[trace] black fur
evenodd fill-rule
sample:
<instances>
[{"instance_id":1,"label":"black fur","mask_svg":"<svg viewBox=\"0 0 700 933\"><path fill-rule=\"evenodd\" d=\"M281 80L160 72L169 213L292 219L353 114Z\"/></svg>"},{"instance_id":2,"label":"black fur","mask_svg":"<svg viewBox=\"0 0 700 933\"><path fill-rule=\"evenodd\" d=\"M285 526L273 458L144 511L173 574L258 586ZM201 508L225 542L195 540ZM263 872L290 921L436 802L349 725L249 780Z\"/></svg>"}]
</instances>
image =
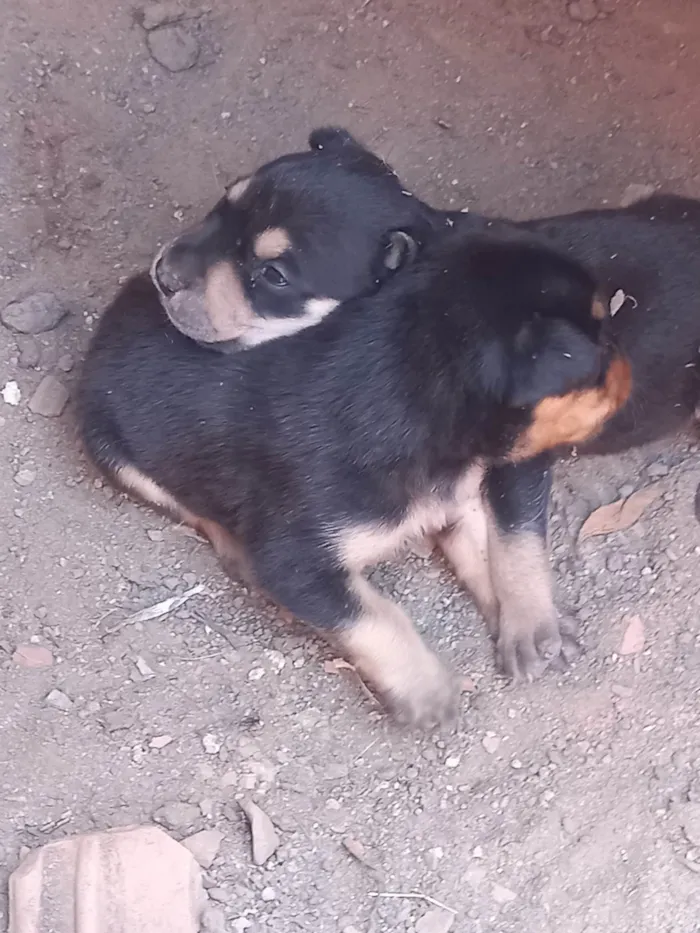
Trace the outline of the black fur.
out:
<instances>
[{"instance_id":1,"label":"black fur","mask_svg":"<svg viewBox=\"0 0 700 933\"><path fill-rule=\"evenodd\" d=\"M364 526L387 530L405 521L415 506L427 503L445 515L429 530L436 531L458 514L457 488L471 466L507 462L533 420L533 407L553 389L558 395L601 383L605 376L607 356L601 323L590 318L596 283L579 265L523 235L505 236L445 232L425 245L419 258L372 297L353 300L314 327L232 356L210 352L180 334L167 320L153 287L144 277L131 280L101 320L85 364L79 398L82 434L91 459L118 483L120 467L130 464L159 485L189 514L218 525L242 545L253 578L279 602L318 629L343 639L369 610L358 594L355 573L344 556L342 536ZM413 718L440 718L455 699L450 680L440 667L425 685L423 665L402 692L376 676L375 686ZM549 373L540 370L539 358L550 359Z\"/></svg>"},{"instance_id":2,"label":"black fur","mask_svg":"<svg viewBox=\"0 0 700 933\"><path fill-rule=\"evenodd\" d=\"M230 358L196 345L168 323L146 278L132 280L105 315L88 354L80 395L80 417L85 444L93 460L116 481L119 468L130 463L160 484L189 512L222 525L243 542L257 580L281 602L319 628L350 628L361 609L330 532L362 523L397 524L428 491L448 498L468 463L490 463L482 490L496 536L507 541L533 534L545 546L551 453L521 464L508 463L540 400L602 383L618 343L630 358L634 377L630 401L585 451L606 452L650 440L683 426L698 401L696 300L700 288L699 205L681 198L657 197L625 210L590 212L518 225L467 214L441 214L407 195L391 170L344 131L322 129L310 135L311 152L287 157L260 169L239 205L224 200L194 232L173 242L169 255L175 273L193 293L212 265L225 260L240 276L255 312L262 320L300 317L307 298L326 294L346 303L315 328ZM277 225L294 230L298 254L283 267L294 288L282 295L254 290L246 249L258 232ZM506 671L515 676L534 676L558 649L547 619L548 649L535 629L512 642ZM590 314L594 283L579 261L594 271L608 300L618 288L635 299L602 326ZM447 703L442 693L427 703L434 709ZM542 247L548 241L574 260ZM214 344L215 349L237 349L236 343Z\"/></svg>"}]
</instances>

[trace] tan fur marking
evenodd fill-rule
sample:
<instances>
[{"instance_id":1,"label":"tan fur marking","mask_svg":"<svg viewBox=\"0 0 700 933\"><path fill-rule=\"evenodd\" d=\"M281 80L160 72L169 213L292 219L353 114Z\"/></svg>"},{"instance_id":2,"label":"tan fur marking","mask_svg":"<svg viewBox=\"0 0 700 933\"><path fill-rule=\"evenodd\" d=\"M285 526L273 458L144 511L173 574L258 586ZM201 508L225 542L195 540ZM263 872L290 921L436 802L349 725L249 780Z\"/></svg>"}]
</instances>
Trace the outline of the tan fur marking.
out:
<instances>
[{"instance_id":1,"label":"tan fur marking","mask_svg":"<svg viewBox=\"0 0 700 933\"><path fill-rule=\"evenodd\" d=\"M362 578L358 577L353 581L353 588L363 607L362 615L337 637L344 655L361 675L392 707L396 708L413 720L435 722L442 720L452 712L456 694L453 678L438 659L427 647L409 619L399 607L384 597Z\"/></svg>"},{"instance_id":2,"label":"tan fur marking","mask_svg":"<svg viewBox=\"0 0 700 933\"><path fill-rule=\"evenodd\" d=\"M246 576L248 572L243 550L233 537L220 525L215 521L201 517L182 505L169 493L135 467L128 464L118 468L115 474L116 481L123 489L177 521L187 525L210 542L225 571L234 577Z\"/></svg>"},{"instance_id":3,"label":"tan fur marking","mask_svg":"<svg viewBox=\"0 0 700 933\"><path fill-rule=\"evenodd\" d=\"M338 306L339 302L329 298L308 299L304 307L304 314L296 317L268 318L256 317L251 321L249 326L242 334L240 340L243 345L249 347L256 346L279 337L288 336L319 323L323 318Z\"/></svg>"},{"instance_id":4,"label":"tan fur marking","mask_svg":"<svg viewBox=\"0 0 700 933\"><path fill-rule=\"evenodd\" d=\"M286 230L280 227L274 227L266 229L256 236L253 247L254 252L257 257L262 260L270 260L278 258L286 251L291 248L291 241Z\"/></svg>"},{"instance_id":5,"label":"tan fur marking","mask_svg":"<svg viewBox=\"0 0 700 933\"><path fill-rule=\"evenodd\" d=\"M252 176L238 180L227 190L227 199L233 204L239 202L248 189L252 180Z\"/></svg>"},{"instance_id":6,"label":"tan fur marking","mask_svg":"<svg viewBox=\"0 0 700 933\"><path fill-rule=\"evenodd\" d=\"M498 635L496 649L500 668L514 680L533 680L539 676L553 659L559 656L563 646L558 615L553 599L549 558L545 541L535 533L523 532L513 535L500 535L494 524L493 533L489 533L489 561L491 577L499 603Z\"/></svg>"},{"instance_id":7,"label":"tan fur marking","mask_svg":"<svg viewBox=\"0 0 700 933\"><path fill-rule=\"evenodd\" d=\"M246 298L240 279L230 264L226 262L216 263L207 273L205 288L205 310L217 340L222 341L238 339L257 323L257 317L255 311Z\"/></svg>"},{"instance_id":8,"label":"tan fur marking","mask_svg":"<svg viewBox=\"0 0 700 933\"><path fill-rule=\"evenodd\" d=\"M499 534L492 517L489 517L490 528L488 554L492 581L501 609L501 615L526 631L538 621L550 618L554 612L551 582L551 569L546 544L542 538L533 532L525 532L504 536Z\"/></svg>"},{"instance_id":9,"label":"tan fur marking","mask_svg":"<svg viewBox=\"0 0 700 933\"><path fill-rule=\"evenodd\" d=\"M591 309L591 314L594 319L600 321L604 320L608 315L608 310L606 305L600 296L596 296L593 301Z\"/></svg>"},{"instance_id":10,"label":"tan fur marking","mask_svg":"<svg viewBox=\"0 0 700 933\"><path fill-rule=\"evenodd\" d=\"M139 499L153 506L160 511L165 512L178 520L185 521L183 514L185 510L170 493L163 489L154 481L131 464L126 464L117 468L115 472L115 480L124 490L134 495Z\"/></svg>"},{"instance_id":11,"label":"tan fur marking","mask_svg":"<svg viewBox=\"0 0 700 933\"><path fill-rule=\"evenodd\" d=\"M604 385L599 388L575 391L562 396L544 398L534 409L532 422L513 447L510 458L515 461L529 458L542 452L559 446L579 444L595 436L605 424L627 401L632 387L631 366L625 358L619 356L610 364Z\"/></svg>"},{"instance_id":12,"label":"tan fur marking","mask_svg":"<svg viewBox=\"0 0 700 933\"><path fill-rule=\"evenodd\" d=\"M391 556L405 546L408 541L429 537L441 531L458 518L465 503L478 499L480 483L483 477L483 467L479 463L469 468L450 493L443 498L438 496L427 497L414 503L403 520L392 526L370 523L346 529L338 535L340 560L349 568L357 571Z\"/></svg>"},{"instance_id":13,"label":"tan fur marking","mask_svg":"<svg viewBox=\"0 0 700 933\"><path fill-rule=\"evenodd\" d=\"M489 523L487 514L480 500L475 500L464 505L460 517L454 525L438 536L438 545L452 568L460 584L468 590L477 608L485 619L493 636L497 634L499 606L493 587L490 572L488 551Z\"/></svg>"}]
</instances>

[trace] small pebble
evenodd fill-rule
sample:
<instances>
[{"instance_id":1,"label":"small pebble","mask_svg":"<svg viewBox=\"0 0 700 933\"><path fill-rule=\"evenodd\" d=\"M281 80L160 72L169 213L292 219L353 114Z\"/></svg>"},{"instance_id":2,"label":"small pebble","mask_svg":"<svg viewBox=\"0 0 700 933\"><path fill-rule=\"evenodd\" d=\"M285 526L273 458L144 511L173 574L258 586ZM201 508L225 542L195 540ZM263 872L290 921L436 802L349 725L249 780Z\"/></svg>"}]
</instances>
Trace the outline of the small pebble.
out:
<instances>
[{"instance_id":1,"label":"small pebble","mask_svg":"<svg viewBox=\"0 0 700 933\"><path fill-rule=\"evenodd\" d=\"M8 381L2 389L2 398L5 403L14 407L18 406L21 399L21 391L16 381Z\"/></svg>"},{"instance_id":2,"label":"small pebble","mask_svg":"<svg viewBox=\"0 0 700 933\"><path fill-rule=\"evenodd\" d=\"M221 909L210 905L207 905L202 912L200 920L200 933L226 933L226 922L224 913Z\"/></svg>"},{"instance_id":3,"label":"small pebble","mask_svg":"<svg viewBox=\"0 0 700 933\"><path fill-rule=\"evenodd\" d=\"M222 746L222 741L212 734L205 734L202 739L202 745L206 754L213 755L218 754Z\"/></svg>"},{"instance_id":4,"label":"small pebble","mask_svg":"<svg viewBox=\"0 0 700 933\"><path fill-rule=\"evenodd\" d=\"M578 22L585 23L589 23L595 20L598 15L598 10L594 0L576 0L568 4L568 13L571 19Z\"/></svg>"},{"instance_id":5,"label":"small pebble","mask_svg":"<svg viewBox=\"0 0 700 933\"><path fill-rule=\"evenodd\" d=\"M271 902L275 900L277 895L274 889L270 886L266 886L261 893L261 897L263 901L267 902Z\"/></svg>"},{"instance_id":6,"label":"small pebble","mask_svg":"<svg viewBox=\"0 0 700 933\"><path fill-rule=\"evenodd\" d=\"M442 908L432 908L425 913L417 922L415 927L416 933L449 933L453 928L455 917L453 913Z\"/></svg>"},{"instance_id":7,"label":"small pebble","mask_svg":"<svg viewBox=\"0 0 700 933\"><path fill-rule=\"evenodd\" d=\"M40 645L29 644L25 645L18 645L12 657L13 660L18 666L30 669L44 668L52 666L53 662L53 655L49 649Z\"/></svg>"},{"instance_id":8,"label":"small pebble","mask_svg":"<svg viewBox=\"0 0 700 933\"><path fill-rule=\"evenodd\" d=\"M182 27L175 25L163 25L148 32L146 38L147 46L152 57L167 70L175 73L185 71L193 67L196 63L199 56L199 45L196 39Z\"/></svg>"},{"instance_id":9,"label":"small pebble","mask_svg":"<svg viewBox=\"0 0 700 933\"><path fill-rule=\"evenodd\" d=\"M223 839L223 833L217 830L209 829L194 834L184 839L182 843L192 854L200 865L206 869L210 868L218 853Z\"/></svg>"},{"instance_id":10,"label":"small pebble","mask_svg":"<svg viewBox=\"0 0 700 933\"><path fill-rule=\"evenodd\" d=\"M73 710L74 704L72 700L62 691L57 689L52 689L45 698L45 704L63 712L69 712Z\"/></svg>"},{"instance_id":11,"label":"small pebble","mask_svg":"<svg viewBox=\"0 0 700 933\"><path fill-rule=\"evenodd\" d=\"M162 806L154 813L153 817L154 821L173 831L181 831L194 825L200 820L200 811L198 806L184 802L177 801L167 803Z\"/></svg>"},{"instance_id":12,"label":"small pebble","mask_svg":"<svg viewBox=\"0 0 700 933\"><path fill-rule=\"evenodd\" d=\"M494 884L492 887L492 896L496 903L504 905L515 900L517 896L513 891L499 884Z\"/></svg>"},{"instance_id":13,"label":"small pebble","mask_svg":"<svg viewBox=\"0 0 700 933\"><path fill-rule=\"evenodd\" d=\"M21 487L28 487L34 482L37 476L36 471L28 469L20 469L14 476L14 482Z\"/></svg>"},{"instance_id":14,"label":"small pebble","mask_svg":"<svg viewBox=\"0 0 700 933\"><path fill-rule=\"evenodd\" d=\"M39 367L41 355L41 347L34 337L30 335L17 336L17 344L19 352L19 366L24 369L30 369Z\"/></svg>"},{"instance_id":15,"label":"small pebble","mask_svg":"<svg viewBox=\"0 0 700 933\"><path fill-rule=\"evenodd\" d=\"M0 314L0 318L5 326L15 332L25 334L37 334L54 329L68 313L68 307L56 296L50 293L41 292L29 296L19 301L8 304Z\"/></svg>"},{"instance_id":16,"label":"small pebble","mask_svg":"<svg viewBox=\"0 0 700 933\"><path fill-rule=\"evenodd\" d=\"M488 734L482 739L482 745L488 754L495 754L500 745L500 737Z\"/></svg>"},{"instance_id":17,"label":"small pebble","mask_svg":"<svg viewBox=\"0 0 700 933\"><path fill-rule=\"evenodd\" d=\"M29 401L28 406L33 413L45 417L57 417L61 415L68 401L69 393L66 387L53 374L48 374L42 380Z\"/></svg>"}]
</instances>

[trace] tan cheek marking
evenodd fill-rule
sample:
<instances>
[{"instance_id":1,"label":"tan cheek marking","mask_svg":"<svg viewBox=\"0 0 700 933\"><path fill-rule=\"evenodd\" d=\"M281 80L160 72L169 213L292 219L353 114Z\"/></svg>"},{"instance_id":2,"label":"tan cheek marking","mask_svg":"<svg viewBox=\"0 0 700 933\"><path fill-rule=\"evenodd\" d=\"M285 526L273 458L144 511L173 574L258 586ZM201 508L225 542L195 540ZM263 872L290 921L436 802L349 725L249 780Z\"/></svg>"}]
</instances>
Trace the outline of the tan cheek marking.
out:
<instances>
[{"instance_id":1,"label":"tan cheek marking","mask_svg":"<svg viewBox=\"0 0 700 933\"><path fill-rule=\"evenodd\" d=\"M250 186L252 179L253 178L250 177L241 179L236 182L228 189L227 196L230 203L235 204L241 200Z\"/></svg>"},{"instance_id":2,"label":"tan cheek marking","mask_svg":"<svg viewBox=\"0 0 700 933\"><path fill-rule=\"evenodd\" d=\"M246 298L240 278L228 263L218 263L209 270L206 276L205 294L204 299L205 310L217 339L223 341L238 339L255 323L256 313Z\"/></svg>"},{"instance_id":3,"label":"tan cheek marking","mask_svg":"<svg viewBox=\"0 0 700 933\"><path fill-rule=\"evenodd\" d=\"M591 315L595 320L602 321L608 316L608 311L604 302L599 296L596 296L593 301L591 309Z\"/></svg>"},{"instance_id":4,"label":"tan cheek marking","mask_svg":"<svg viewBox=\"0 0 700 933\"><path fill-rule=\"evenodd\" d=\"M291 248L291 241L288 232L279 226L266 229L256 236L253 246L254 252L258 259L265 260L270 260L278 258L286 251Z\"/></svg>"},{"instance_id":5,"label":"tan cheek marking","mask_svg":"<svg viewBox=\"0 0 700 933\"><path fill-rule=\"evenodd\" d=\"M338 306L339 302L329 298L308 299L304 306L304 313L297 317L257 317L246 332L241 334L241 344L249 348L281 337L292 335L317 324L328 314Z\"/></svg>"},{"instance_id":6,"label":"tan cheek marking","mask_svg":"<svg viewBox=\"0 0 700 933\"><path fill-rule=\"evenodd\" d=\"M579 444L590 439L601 430L607 420L623 406L629 397L632 385L631 367L627 360L620 356L610 364L604 386L600 388L576 391L563 396L544 398L533 410L533 421L513 447L510 459L517 460L527 459L542 452L559 446Z\"/></svg>"}]
</instances>

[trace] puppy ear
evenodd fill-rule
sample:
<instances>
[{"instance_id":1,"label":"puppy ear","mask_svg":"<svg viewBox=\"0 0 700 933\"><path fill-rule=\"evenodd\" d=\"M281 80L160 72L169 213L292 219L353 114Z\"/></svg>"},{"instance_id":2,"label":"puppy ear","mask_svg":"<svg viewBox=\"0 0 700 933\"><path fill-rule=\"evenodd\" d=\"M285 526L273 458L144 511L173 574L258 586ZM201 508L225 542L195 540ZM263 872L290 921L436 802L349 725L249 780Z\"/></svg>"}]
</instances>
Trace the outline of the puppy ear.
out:
<instances>
[{"instance_id":1,"label":"puppy ear","mask_svg":"<svg viewBox=\"0 0 700 933\"><path fill-rule=\"evenodd\" d=\"M594 386L601 373L604 359L603 349L592 337L562 318L537 317L522 327L515 340L513 356L510 361L509 386L505 396L508 406L520 408L535 406L547 397L562 396L581 388Z\"/></svg>"},{"instance_id":2,"label":"puppy ear","mask_svg":"<svg viewBox=\"0 0 700 933\"><path fill-rule=\"evenodd\" d=\"M413 261L417 255L420 247L418 242L407 232L403 230L398 230L390 233L385 248L383 260L384 267L392 272L396 271L407 263Z\"/></svg>"},{"instance_id":3,"label":"puppy ear","mask_svg":"<svg viewBox=\"0 0 700 933\"><path fill-rule=\"evenodd\" d=\"M309 149L316 151L327 151L335 153L351 150L367 151L348 131L343 128L337 127L321 127L311 131L308 141Z\"/></svg>"}]
</instances>

